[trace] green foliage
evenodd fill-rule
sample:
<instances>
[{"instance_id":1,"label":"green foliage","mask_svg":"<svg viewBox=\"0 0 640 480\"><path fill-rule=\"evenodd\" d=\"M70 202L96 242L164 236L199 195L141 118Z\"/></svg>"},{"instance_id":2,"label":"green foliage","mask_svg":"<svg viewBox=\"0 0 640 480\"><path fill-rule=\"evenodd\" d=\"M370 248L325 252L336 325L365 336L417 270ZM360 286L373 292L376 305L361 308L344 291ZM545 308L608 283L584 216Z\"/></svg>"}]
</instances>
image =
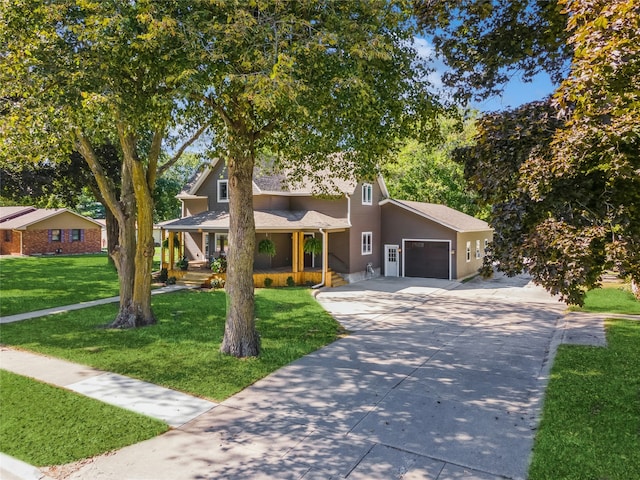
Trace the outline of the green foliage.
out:
<instances>
[{"instance_id":1,"label":"green foliage","mask_svg":"<svg viewBox=\"0 0 640 480\"><path fill-rule=\"evenodd\" d=\"M168 426L160 421L97 401L78 394L5 371L0 369L0 403L2 407L2 421L0 425L0 451L36 466L59 465L94 456L151 438L168 430Z\"/></svg>"},{"instance_id":2,"label":"green foliage","mask_svg":"<svg viewBox=\"0 0 640 480\"><path fill-rule=\"evenodd\" d=\"M317 255L322 253L322 248L323 246L322 239L314 237L309 237L305 239L303 246L303 251L310 254Z\"/></svg>"},{"instance_id":3,"label":"green foliage","mask_svg":"<svg viewBox=\"0 0 640 480\"><path fill-rule=\"evenodd\" d=\"M281 367L335 340L339 332L339 325L313 298L305 288L257 289L256 294L256 322L261 335L261 357L241 360L218 352L224 332L227 300L225 291L183 291L152 296L154 311L159 320L158 324L140 329L101 329L117 311L117 305L108 305L14 323L0 325L3 343L88 365L218 401L226 398Z\"/></svg>"},{"instance_id":4,"label":"green foliage","mask_svg":"<svg viewBox=\"0 0 640 480\"><path fill-rule=\"evenodd\" d=\"M467 118L461 126L455 117L441 117L439 121L442 137L441 141L430 146L416 141L409 141L394 159L389 160L383 167L385 178L391 197L406 200L443 204L473 216L486 217L488 212L479 207L476 193L470 189L464 176L464 167L452 158L453 149L472 145L475 132L475 118Z\"/></svg>"},{"instance_id":5,"label":"green foliage","mask_svg":"<svg viewBox=\"0 0 640 480\"><path fill-rule=\"evenodd\" d=\"M500 261L500 269L514 274L526 266L536 280L553 293L559 293L569 303L581 304L586 290L597 286L604 269L613 268L637 281L640 277L640 174L640 135L637 130L640 111L635 92L640 91L640 44L635 40L640 34L640 6L633 2L620 0L587 3L567 2L567 9L571 14L569 42L574 51L570 74L557 93L554 101L535 102L510 112L488 115L479 122L477 146L464 151L461 158L466 164L466 173L479 191L482 199L493 206L490 224L496 229L491 255L486 257L487 262Z\"/></svg>"},{"instance_id":6,"label":"green foliage","mask_svg":"<svg viewBox=\"0 0 640 480\"><path fill-rule=\"evenodd\" d=\"M581 308L572 307L573 310L577 310L591 312L598 312L640 315L640 303L628 289L623 287L605 287L597 289L589 290L586 294L584 304Z\"/></svg>"},{"instance_id":7,"label":"green foliage","mask_svg":"<svg viewBox=\"0 0 640 480\"><path fill-rule=\"evenodd\" d=\"M554 362L549 385L546 392L541 424L537 434L528 478L532 480L572 479L579 480L590 478L624 480L637 476L631 472L640 472L640 395L640 355L638 347L640 343L640 323L632 321L610 320L606 325L608 346L604 348L564 345L560 347Z\"/></svg>"},{"instance_id":8,"label":"green foliage","mask_svg":"<svg viewBox=\"0 0 640 480\"><path fill-rule=\"evenodd\" d=\"M113 267L107 264L105 254L93 255L36 257L13 258L9 257L0 258L0 284L2 288L0 307L0 315L3 316L32 311L118 295L119 286L117 274Z\"/></svg>"},{"instance_id":9,"label":"green foliage","mask_svg":"<svg viewBox=\"0 0 640 480\"><path fill-rule=\"evenodd\" d=\"M276 255L276 249L275 244L272 240L268 239L262 239L258 244L258 252L272 257Z\"/></svg>"},{"instance_id":10,"label":"green foliage","mask_svg":"<svg viewBox=\"0 0 640 480\"><path fill-rule=\"evenodd\" d=\"M211 280L211 288L216 289L224 288L225 284L225 280L219 278L215 278Z\"/></svg>"},{"instance_id":11,"label":"green foliage","mask_svg":"<svg viewBox=\"0 0 640 480\"><path fill-rule=\"evenodd\" d=\"M549 73L555 82L559 83L566 73L567 65L572 53L567 41L569 34L566 29L568 16L563 7L563 3L557 0L545 1L532 0L514 1L440 0L415 0L416 11L420 24L432 38L437 53L442 56L449 69L443 76L443 82L454 89L456 98L466 101L471 98L481 100L500 93L508 81L515 75L520 75L526 82L542 71Z\"/></svg>"},{"instance_id":12,"label":"green foliage","mask_svg":"<svg viewBox=\"0 0 640 480\"><path fill-rule=\"evenodd\" d=\"M177 281L177 278L175 276L171 276L167 278L166 284L169 285L175 285Z\"/></svg>"},{"instance_id":13,"label":"green foliage","mask_svg":"<svg viewBox=\"0 0 640 480\"><path fill-rule=\"evenodd\" d=\"M227 270L227 259L224 255L220 257L216 258L212 261L211 266L211 270L215 273L225 273Z\"/></svg>"},{"instance_id":14,"label":"green foliage","mask_svg":"<svg viewBox=\"0 0 640 480\"><path fill-rule=\"evenodd\" d=\"M162 268L158 277L158 281L163 283L167 282L168 278L168 269L166 268Z\"/></svg>"},{"instance_id":15,"label":"green foliage","mask_svg":"<svg viewBox=\"0 0 640 480\"><path fill-rule=\"evenodd\" d=\"M295 285L295 281L292 276L288 276L286 280L286 283L288 287L294 287Z\"/></svg>"},{"instance_id":16,"label":"green foliage","mask_svg":"<svg viewBox=\"0 0 640 480\"><path fill-rule=\"evenodd\" d=\"M266 277L264 280L264 285L266 288L270 288L273 283L273 279Z\"/></svg>"},{"instance_id":17,"label":"green foliage","mask_svg":"<svg viewBox=\"0 0 640 480\"><path fill-rule=\"evenodd\" d=\"M184 256L176 262L176 266L180 269L183 270L187 270L189 265L188 260L186 256Z\"/></svg>"}]
</instances>

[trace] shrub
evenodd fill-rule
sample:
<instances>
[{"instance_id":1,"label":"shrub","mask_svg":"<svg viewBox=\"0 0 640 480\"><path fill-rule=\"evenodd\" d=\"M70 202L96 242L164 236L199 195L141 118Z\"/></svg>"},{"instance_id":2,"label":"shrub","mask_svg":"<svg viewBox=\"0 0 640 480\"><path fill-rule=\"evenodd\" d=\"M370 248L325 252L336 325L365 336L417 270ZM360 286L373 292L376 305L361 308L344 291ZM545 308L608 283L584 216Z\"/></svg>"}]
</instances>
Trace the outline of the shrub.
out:
<instances>
[{"instance_id":1,"label":"shrub","mask_svg":"<svg viewBox=\"0 0 640 480\"><path fill-rule=\"evenodd\" d=\"M264 280L264 286L267 288L271 287L271 286L273 283L273 279L266 277Z\"/></svg>"},{"instance_id":2,"label":"shrub","mask_svg":"<svg viewBox=\"0 0 640 480\"><path fill-rule=\"evenodd\" d=\"M186 256L183 256L176 264L179 269L183 270L187 270L188 268L188 261Z\"/></svg>"},{"instance_id":3,"label":"shrub","mask_svg":"<svg viewBox=\"0 0 640 480\"><path fill-rule=\"evenodd\" d=\"M168 285L175 285L177 280L175 276L170 276L172 277L168 277L166 283Z\"/></svg>"},{"instance_id":4,"label":"shrub","mask_svg":"<svg viewBox=\"0 0 640 480\"><path fill-rule=\"evenodd\" d=\"M225 283L224 279L216 278L215 278L210 281L211 287L213 289L215 289L224 288L225 284Z\"/></svg>"},{"instance_id":5,"label":"shrub","mask_svg":"<svg viewBox=\"0 0 640 480\"><path fill-rule=\"evenodd\" d=\"M158 281L162 283L166 283L168 279L168 269L166 268L162 268L159 275L158 276Z\"/></svg>"},{"instance_id":6,"label":"shrub","mask_svg":"<svg viewBox=\"0 0 640 480\"><path fill-rule=\"evenodd\" d=\"M227 269L227 261L226 257L219 257L215 259L214 259L212 263L211 264L211 270L215 273L225 273Z\"/></svg>"},{"instance_id":7,"label":"shrub","mask_svg":"<svg viewBox=\"0 0 640 480\"><path fill-rule=\"evenodd\" d=\"M288 276L286 280L286 283L288 287L292 287L296 285L294 280L292 276Z\"/></svg>"}]
</instances>

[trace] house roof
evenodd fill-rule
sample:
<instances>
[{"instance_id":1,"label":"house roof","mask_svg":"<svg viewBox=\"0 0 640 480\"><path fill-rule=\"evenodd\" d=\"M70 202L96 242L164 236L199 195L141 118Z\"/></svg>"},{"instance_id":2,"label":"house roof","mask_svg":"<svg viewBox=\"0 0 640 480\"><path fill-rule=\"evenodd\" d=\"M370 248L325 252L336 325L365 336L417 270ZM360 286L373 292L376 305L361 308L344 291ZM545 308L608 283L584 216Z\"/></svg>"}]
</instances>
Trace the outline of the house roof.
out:
<instances>
[{"instance_id":1,"label":"house roof","mask_svg":"<svg viewBox=\"0 0 640 480\"><path fill-rule=\"evenodd\" d=\"M380 202L380 205L391 204L435 222L460 233L492 230L488 223L449 207L440 204L426 203L402 200L386 199Z\"/></svg>"},{"instance_id":2,"label":"house roof","mask_svg":"<svg viewBox=\"0 0 640 480\"><path fill-rule=\"evenodd\" d=\"M275 195L308 196L321 194L336 195L353 194L357 184L356 180L341 178L330 172L317 172L314 177L306 176L299 182L290 181L290 176L286 171L275 172L267 166L259 164L254 168L253 181L253 195ZM184 199L207 198L197 193L220 160L215 160L212 165L208 167L189 182L176 198ZM389 197L384 179L380 175L377 179L385 197Z\"/></svg>"},{"instance_id":3,"label":"house roof","mask_svg":"<svg viewBox=\"0 0 640 480\"><path fill-rule=\"evenodd\" d=\"M319 229L338 230L349 228L348 218L334 218L316 211L262 210L254 210L254 216L256 231L274 231L279 230L288 231L308 229L313 230ZM223 230L229 230L229 211L207 211L199 214L165 223L162 227L167 230L194 230L199 229L204 231Z\"/></svg>"},{"instance_id":4,"label":"house roof","mask_svg":"<svg viewBox=\"0 0 640 480\"><path fill-rule=\"evenodd\" d=\"M4 222L11 219L35 210L35 207L29 206L10 206L6 207L0 207L0 222Z\"/></svg>"},{"instance_id":5,"label":"house roof","mask_svg":"<svg viewBox=\"0 0 640 480\"><path fill-rule=\"evenodd\" d=\"M54 209L36 209L32 207L22 207L26 209L23 214L13 216L5 220L0 223L0 228L8 230L23 230L32 225L44 220L64 213L68 213L100 226L100 223L91 218L85 217L69 210L64 208ZM5 211L0 211L0 215L4 218L4 212ZM4 208L13 208L11 207L0 207L4 210Z\"/></svg>"}]
</instances>

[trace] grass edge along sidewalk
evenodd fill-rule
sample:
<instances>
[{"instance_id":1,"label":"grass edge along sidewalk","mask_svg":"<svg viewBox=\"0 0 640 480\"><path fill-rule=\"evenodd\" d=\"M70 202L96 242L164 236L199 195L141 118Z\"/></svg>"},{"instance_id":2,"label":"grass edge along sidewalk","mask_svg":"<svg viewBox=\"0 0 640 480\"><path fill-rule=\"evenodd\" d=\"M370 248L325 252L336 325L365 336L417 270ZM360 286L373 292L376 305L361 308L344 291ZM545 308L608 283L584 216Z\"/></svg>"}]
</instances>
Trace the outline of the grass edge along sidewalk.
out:
<instances>
[{"instance_id":1,"label":"grass edge along sidewalk","mask_svg":"<svg viewBox=\"0 0 640 480\"><path fill-rule=\"evenodd\" d=\"M528 479L535 480L605 478L610 480L640 478L640 348L640 321L613 318L606 321L607 347L560 345L551 372L550 382L546 390L541 422L536 436L532 460Z\"/></svg>"},{"instance_id":2,"label":"grass edge along sidewalk","mask_svg":"<svg viewBox=\"0 0 640 480\"><path fill-rule=\"evenodd\" d=\"M67 463L117 449L151 438L167 431L170 427L164 422L92 399L70 391L0 369L0 402L2 409L0 428L0 451L20 460L39 467Z\"/></svg>"},{"instance_id":3,"label":"grass edge along sidewalk","mask_svg":"<svg viewBox=\"0 0 640 480\"><path fill-rule=\"evenodd\" d=\"M286 364L335 340L341 332L340 326L313 298L305 288L288 288L284 289L264 289L257 292L257 325L262 337L262 356L256 359L237 359L219 354L219 347L224 327L226 300L224 292L184 291L153 297L154 310L160 319L159 325L133 330L110 330L101 327L117 310L117 306L107 305L8 324L0 325L0 341L6 344L133 377L203 397L221 400L242 389ZM28 402L8 404L7 414L22 416L22 410L31 408ZM28 462L34 461L14 449L3 446L0 450ZM57 412L57 416L70 422L72 428L76 418L73 412ZM41 442L42 448L47 452L52 448L48 442ZM3 432L3 438L16 438L12 432ZM68 457L51 462L57 464L68 462ZM22 429L24 425L13 422L13 428ZM37 425L33 428L37 437L39 429ZM77 460L84 458L81 451ZM120 448L109 445L107 449ZM39 448L31 442L32 448Z\"/></svg>"}]
</instances>

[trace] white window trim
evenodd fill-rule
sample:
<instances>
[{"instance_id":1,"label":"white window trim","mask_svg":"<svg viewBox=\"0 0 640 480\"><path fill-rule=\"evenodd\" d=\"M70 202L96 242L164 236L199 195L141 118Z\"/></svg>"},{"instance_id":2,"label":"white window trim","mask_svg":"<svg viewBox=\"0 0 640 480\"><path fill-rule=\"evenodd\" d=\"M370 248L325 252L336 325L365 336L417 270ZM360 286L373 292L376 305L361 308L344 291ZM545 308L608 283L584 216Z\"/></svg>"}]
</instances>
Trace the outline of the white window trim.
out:
<instances>
[{"instance_id":1,"label":"white window trim","mask_svg":"<svg viewBox=\"0 0 640 480\"><path fill-rule=\"evenodd\" d=\"M364 183L362 186L362 205L372 205L373 187L373 185L369 183Z\"/></svg>"},{"instance_id":2,"label":"white window trim","mask_svg":"<svg viewBox=\"0 0 640 480\"><path fill-rule=\"evenodd\" d=\"M361 254L364 255L372 255L373 245L373 237L372 232L362 232L361 237ZM364 242L366 238L368 238L368 242Z\"/></svg>"},{"instance_id":3,"label":"white window trim","mask_svg":"<svg viewBox=\"0 0 640 480\"><path fill-rule=\"evenodd\" d=\"M466 243L466 262L470 262L471 260L471 243L472 242L468 241Z\"/></svg>"},{"instance_id":4,"label":"white window trim","mask_svg":"<svg viewBox=\"0 0 640 480\"><path fill-rule=\"evenodd\" d=\"M217 201L220 203L228 203L229 201L229 190L228 179L221 179L217 181ZM221 194L221 185L222 185L225 184L226 186L227 197L222 199Z\"/></svg>"}]
</instances>

